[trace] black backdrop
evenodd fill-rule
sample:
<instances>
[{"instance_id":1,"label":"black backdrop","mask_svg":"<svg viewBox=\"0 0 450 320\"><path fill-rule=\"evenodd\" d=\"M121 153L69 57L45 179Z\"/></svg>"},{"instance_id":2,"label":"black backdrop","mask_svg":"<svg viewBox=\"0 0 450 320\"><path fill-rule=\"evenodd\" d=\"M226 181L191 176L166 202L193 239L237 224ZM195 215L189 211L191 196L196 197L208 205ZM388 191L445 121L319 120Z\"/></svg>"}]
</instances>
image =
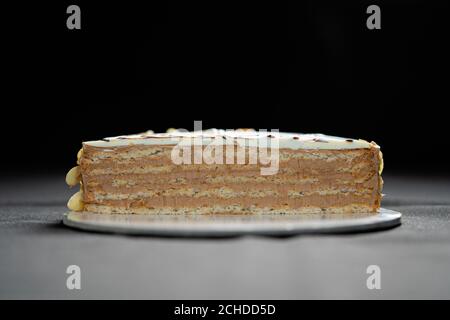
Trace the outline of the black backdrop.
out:
<instances>
[{"instance_id":1,"label":"black backdrop","mask_svg":"<svg viewBox=\"0 0 450 320\"><path fill-rule=\"evenodd\" d=\"M81 141L148 130L164 131L169 127L193 128L193 120L203 120L204 127L230 128L245 127L279 129L283 131L316 132L374 140L383 147L388 172L403 171L426 173L433 171L448 173L447 158L438 156L437 149L447 144L449 96L449 1L324 1L320 0L264 3L260 1L163 1L146 5L125 1L74 1L36 1L2 5L2 103L2 126L3 144L1 160L2 170L22 171L26 170L49 171L72 167ZM382 30L366 29L366 7L377 3L381 8ZM81 6L81 30L67 30L66 25L66 9L71 3Z\"/></svg>"}]
</instances>

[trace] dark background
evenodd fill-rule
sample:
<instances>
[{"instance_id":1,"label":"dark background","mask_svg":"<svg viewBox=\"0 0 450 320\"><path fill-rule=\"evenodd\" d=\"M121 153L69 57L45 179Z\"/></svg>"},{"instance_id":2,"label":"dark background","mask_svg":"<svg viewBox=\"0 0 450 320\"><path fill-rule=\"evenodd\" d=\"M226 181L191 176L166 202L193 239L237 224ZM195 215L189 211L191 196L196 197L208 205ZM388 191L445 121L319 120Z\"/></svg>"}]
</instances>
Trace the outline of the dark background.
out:
<instances>
[{"instance_id":1,"label":"dark background","mask_svg":"<svg viewBox=\"0 0 450 320\"><path fill-rule=\"evenodd\" d=\"M129 1L17 1L0 5L1 92L0 217L0 299L107 299L319 299L441 299L450 297L450 189L447 150L449 94L449 0L330 1L312 0L256 2L224 0L164 2L147 0L148 6ZM73 166L81 141L147 130L164 131L168 127L192 128L194 120L203 120L205 127L248 127L332 134L374 140L382 146L386 162L383 207L403 213L401 227L381 232L322 236L272 237L239 237L227 239L145 238L78 232L60 224L67 200L76 190L65 185L64 174ZM82 290L66 290L66 270L71 263L82 267ZM82 30L66 29L66 7L75 2L82 11ZM382 30L366 29L366 7L375 2L382 11ZM382 290L366 290L367 265L378 264L382 270Z\"/></svg>"},{"instance_id":2,"label":"dark background","mask_svg":"<svg viewBox=\"0 0 450 320\"><path fill-rule=\"evenodd\" d=\"M449 174L447 157L440 156L438 150L447 144L449 96L449 1L313 1L284 2L204 1L159 2L145 5L126 1L21 2L2 6L1 27L3 59L2 67L1 126L2 139L1 172L50 172L70 168L82 141L151 130L164 131L169 127L193 128L193 120L203 120L204 127L230 128L247 127L303 132L319 132L377 141L384 151L387 172L400 172ZM377 3L381 8L382 30L366 29L366 7ZM71 3L81 6L81 30L68 30L66 9Z\"/></svg>"}]
</instances>

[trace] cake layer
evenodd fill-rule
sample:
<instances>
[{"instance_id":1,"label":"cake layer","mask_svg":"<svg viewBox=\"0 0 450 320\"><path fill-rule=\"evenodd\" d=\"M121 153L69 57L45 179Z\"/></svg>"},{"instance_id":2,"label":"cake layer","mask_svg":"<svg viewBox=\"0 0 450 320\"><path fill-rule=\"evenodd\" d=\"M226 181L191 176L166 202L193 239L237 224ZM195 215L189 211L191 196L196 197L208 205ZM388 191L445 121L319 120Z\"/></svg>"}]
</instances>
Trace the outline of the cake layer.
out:
<instances>
[{"instance_id":1,"label":"cake layer","mask_svg":"<svg viewBox=\"0 0 450 320\"><path fill-rule=\"evenodd\" d=\"M284 208L262 207L245 207L241 205L219 206L211 203L207 206L189 206L176 208L168 207L135 207L122 207L101 205L87 204L83 207L85 211L97 213L116 214L225 214L229 215L236 214L288 214L292 215L299 214L333 214L372 213L376 212L372 206L356 204L324 207L305 206L300 208Z\"/></svg>"},{"instance_id":2,"label":"cake layer","mask_svg":"<svg viewBox=\"0 0 450 320\"><path fill-rule=\"evenodd\" d=\"M382 167L381 152L376 144L358 140L312 135L287 134L269 135L271 142L276 141L265 152L266 157L254 158L253 155L261 155L260 135L228 133L221 141L226 141L223 154L214 149L210 154L215 162L194 164L199 160L205 161L204 155L208 152L208 145L204 140L196 141L183 149L190 151L181 164L173 159L180 150L174 150L181 138L175 134L120 137L85 143L79 157L79 169L75 170L82 185L81 190L72 209L84 210L102 213L125 213L148 214L179 213L206 214L234 213L257 214L270 212L275 213L326 213L376 212L380 205L382 181L380 175ZM264 175L261 169L276 164L276 173ZM205 133L211 146L211 138L224 131Z\"/></svg>"}]
</instances>

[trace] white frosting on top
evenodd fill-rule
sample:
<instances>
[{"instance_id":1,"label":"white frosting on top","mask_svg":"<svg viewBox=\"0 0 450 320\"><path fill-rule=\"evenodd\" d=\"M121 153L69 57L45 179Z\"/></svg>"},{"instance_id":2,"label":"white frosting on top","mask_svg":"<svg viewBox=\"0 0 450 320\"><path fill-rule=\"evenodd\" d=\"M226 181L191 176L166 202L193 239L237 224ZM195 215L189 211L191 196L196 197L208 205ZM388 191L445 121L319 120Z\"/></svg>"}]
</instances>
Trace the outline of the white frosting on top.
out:
<instances>
[{"instance_id":1,"label":"white frosting on top","mask_svg":"<svg viewBox=\"0 0 450 320\"><path fill-rule=\"evenodd\" d=\"M354 149L378 147L376 144L359 139L353 139L331 136L320 134L311 134L291 133L267 131L257 131L244 129L232 130L225 130L213 129L189 132L181 129L177 130L172 130L166 133L153 133L153 131L148 131L144 133L131 135L112 137L100 140L84 142L85 145L97 147L110 147L136 145L174 145L181 144L207 145L211 143L232 144L251 146L269 147L294 149Z\"/></svg>"}]
</instances>

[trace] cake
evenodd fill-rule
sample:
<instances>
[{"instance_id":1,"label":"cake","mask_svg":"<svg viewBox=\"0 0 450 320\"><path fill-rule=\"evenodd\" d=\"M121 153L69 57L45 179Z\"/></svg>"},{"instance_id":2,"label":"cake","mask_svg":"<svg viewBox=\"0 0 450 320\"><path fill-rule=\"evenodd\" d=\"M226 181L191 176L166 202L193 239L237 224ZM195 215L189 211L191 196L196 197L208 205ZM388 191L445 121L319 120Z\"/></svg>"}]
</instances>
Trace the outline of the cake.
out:
<instances>
[{"instance_id":1,"label":"cake","mask_svg":"<svg viewBox=\"0 0 450 320\"><path fill-rule=\"evenodd\" d=\"M357 139L350 139L324 135L257 131L247 129L229 130L209 130L188 132L180 130L169 130L165 133L154 133L150 131L140 134L114 137L82 143L82 148L78 153L78 165L70 170L65 178L69 186L80 186L80 190L69 199L68 208L74 211L84 211L102 214L267 214L364 213L376 213L380 207L382 184L381 174L383 163L379 146L373 142Z\"/></svg>"}]
</instances>

